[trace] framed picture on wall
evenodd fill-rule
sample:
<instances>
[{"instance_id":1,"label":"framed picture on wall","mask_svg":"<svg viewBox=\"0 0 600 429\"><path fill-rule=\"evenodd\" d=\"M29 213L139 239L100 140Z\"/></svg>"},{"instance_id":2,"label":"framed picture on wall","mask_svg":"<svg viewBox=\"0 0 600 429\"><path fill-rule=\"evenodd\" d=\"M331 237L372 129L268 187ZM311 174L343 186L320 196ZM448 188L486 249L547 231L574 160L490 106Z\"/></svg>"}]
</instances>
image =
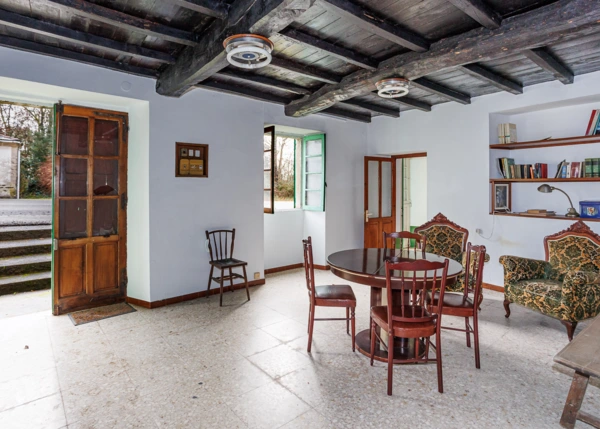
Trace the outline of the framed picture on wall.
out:
<instances>
[{"instance_id":1,"label":"framed picture on wall","mask_svg":"<svg viewBox=\"0 0 600 429\"><path fill-rule=\"evenodd\" d=\"M493 192L494 198L492 198L492 213L499 212L511 212L511 183L503 183L493 182Z\"/></svg>"}]
</instances>

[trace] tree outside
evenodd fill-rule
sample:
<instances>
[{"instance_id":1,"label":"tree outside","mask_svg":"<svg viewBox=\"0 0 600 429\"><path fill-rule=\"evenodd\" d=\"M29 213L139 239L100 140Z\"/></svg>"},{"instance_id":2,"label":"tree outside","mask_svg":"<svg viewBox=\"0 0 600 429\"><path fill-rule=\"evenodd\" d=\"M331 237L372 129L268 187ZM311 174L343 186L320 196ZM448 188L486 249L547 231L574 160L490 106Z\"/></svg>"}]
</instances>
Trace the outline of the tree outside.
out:
<instances>
[{"instance_id":1,"label":"tree outside","mask_svg":"<svg viewBox=\"0 0 600 429\"><path fill-rule=\"evenodd\" d=\"M295 167L294 163L295 139L290 137L276 136L275 161L275 201L282 201L289 202L294 200L295 184Z\"/></svg>"},{"instance_id":2,"label":"tree outside","mask_svg":"<svg viewBox=\"0 0 600 429\"><path fill-rule=\"evenodd\" d=\"M50 198L52 189L52 160L51 156L52 146L52 109L46 107L26 105L21 105L0 101L0 133L20 140L22 144L21 159L20 198Z\"/></svg>"}]
</instances>

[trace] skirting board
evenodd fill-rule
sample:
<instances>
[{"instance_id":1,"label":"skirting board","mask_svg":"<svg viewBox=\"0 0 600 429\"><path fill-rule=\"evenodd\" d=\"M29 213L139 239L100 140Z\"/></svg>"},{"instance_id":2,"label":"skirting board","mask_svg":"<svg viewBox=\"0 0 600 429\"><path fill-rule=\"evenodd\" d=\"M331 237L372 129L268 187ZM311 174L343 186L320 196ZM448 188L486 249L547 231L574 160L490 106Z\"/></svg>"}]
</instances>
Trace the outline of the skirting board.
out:
<instances>
[{"instance_id":1,"label":"skirting board","mask_svg":"<svg viewBox=\"0 0 600 429\"><path fill-rule=\"evenodd\" d=\"M207 291L205 290L185 295L178 296L157 301L150 302L130 297L127 297L126 301L131 304L137 305L143 308L152 309L174 304L199 298L207 296ZM257 280L249 281L248 284L251 287L265 284L265 279L261 279ZM233 286L233 290L244 289L244 283L234 284ZM210 295L215 295L220 293L220 289L218 287L210 290ZM225 286L223 289L224 292L231 290L231 286Z\"/></svg>"},{"instance_id":2,"label":"skirting board","mask_svg":"<svg viewBox=\"0 0 600 429\"><path fill-rule=\"evenodd\" d=\"M504 292L504 288L503 286L499 286L487 283L483 282L485 283L482 283L482 287L485 289L487 289L503 293Z\"/></svg>"},{"instance_id":3,"label":"skirting board","mask_svg":"<svg viewBox=\"0 0 600 429\"><path fill-rule=\"evenodd\" d=\"M267 269L264 270L265 275L270 274L296 269L303 268L305 264L301 263L297 263L299 264L295 264L284 266ZM330 270L330 266L328 265L325 266L321 265L316 265L315 263L314 268L318 270Z\"/></svg>"}]
</instances>

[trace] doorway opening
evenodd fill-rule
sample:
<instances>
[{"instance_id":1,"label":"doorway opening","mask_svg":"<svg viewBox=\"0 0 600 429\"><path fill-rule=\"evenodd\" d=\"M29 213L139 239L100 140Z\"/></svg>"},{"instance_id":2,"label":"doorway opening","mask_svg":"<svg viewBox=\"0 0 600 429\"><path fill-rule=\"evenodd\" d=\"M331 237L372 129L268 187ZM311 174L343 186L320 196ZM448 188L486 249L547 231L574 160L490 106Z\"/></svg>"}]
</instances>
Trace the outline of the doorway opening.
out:
<instances>
[{"instance_id":1,"label":"doorway opening","mask_svg":"<svg viewBox=\"0 0 600 429\"><path fill-rule=\"evenodd\" d=\"M14 298L6 312L13 315L46 310L50 299L51 277L52 174L52 144L54 128L52 108L40 105L22 104L0 100L0 297L23 292L29 292Z\"/></svg>"},{"instance_id":2,"label":"doorway opening","mask_svg":"<svg viewBox=\"0 0 600 429\"><path fill-rule=\"evenodd\" d=\"M396 168L396 203L397 207L396 214L396 225L399 230L413 232L415 228L427 222L427 158L425 153L407 155L395 156Z\"/></svg>"}]
</instances>

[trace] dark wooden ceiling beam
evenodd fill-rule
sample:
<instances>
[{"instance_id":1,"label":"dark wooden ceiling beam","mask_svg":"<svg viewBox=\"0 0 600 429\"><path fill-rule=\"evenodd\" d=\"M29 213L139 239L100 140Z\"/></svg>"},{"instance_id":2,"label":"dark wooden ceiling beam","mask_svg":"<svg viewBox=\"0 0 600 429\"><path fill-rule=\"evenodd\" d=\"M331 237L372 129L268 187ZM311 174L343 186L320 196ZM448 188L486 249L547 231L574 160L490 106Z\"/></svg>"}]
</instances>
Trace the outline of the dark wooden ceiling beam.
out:
<instances>
[{"instance_id":1,"label":"dark wooden ceiling beam","mask_svg":"<svg viewBox=\"0 0 600 429\"><path fill-rule=\"evenodd\" d=\"M388 99L386 101L394 102L398 104L417 109L422 111L429 112L432 110L432 106L430 104L405 96L403 97ZM373 92L376 94L378 92Z\"/></svg>"},{"instance_id":2,"label":"dark wooden ceiling beam","mask_svg":"<svg viewBox=\"0 0 600 429\"><path fill-rule=\"evenodd\" d=\"M376 13L352 2L348 0L320 0L327 7L351 23L385 39L414 51L423 52L429 49L430 44L426 39L415 33L399 26L387 23L382 17L378 17Z\"/></svg>"},{"instance_id":3,"label":"dark wooden ceiling beam","mask_svg":"<svg viewBox=\"0 0 600 429\"><path fill-rule=\"evenodd\" d=\"M523 54L537 65L553 75L558 80L564 84L571 84L574 80L574 73L566 67L562 62L543 48L529 50L523 51Z\"/></svg>"},{"instance_id":4,"label":"dark wooden ceiling beam","mask_svg":"<svg viewBox=\"0 0 600 429\"><path fill-rule=\"evenodd\" d=\"M313 94L311 90L292 83L260 75L227 70L223 70L215 74L214 76L224 76L239 81L246 82L250 82L272 88L275 88L283 91L300 95L308 95Z\"/></svg>"},{"instance_id":5,"label":"dark wooden ceiling beam","mask_svg":"<svg viewBox=\"0 0 600 429\"><path fill-rule=\"evenodd\" d=\"M184 8L189 9L214 18L222 20L226 19L228 17L229 5L219 0L166 0L169 2Z\"/></svg>"},{"instance_id":6,"label":"dark wooden ceiling beam","mask_svg":"<svg viewBox=\"0 0 600 429\"><path fill-rule=\"evenodd\" d=\"M472 63L497 59L525 50L535 48L560 41L565 42L578 38L600 28L600 0L559 0L555 2L523 14L504 19L501 26L496 31L481 27L459 35L446 38L432 44L430 50L424 53L412 52L398 55L380 63L376 71L361 70L344 77L340 84L327 85L310 95L286 105L286 114L290 116L303 116L320 111L342 101L372 92L378 80L392 76L403 76L412 80L441 71Z\"/></svg>"},{"instance_id":7,"label":"dark wooden ceiling beam","mask_svg":"<svg viewBox=\"0 0 600 429\"><path fill-rule=\"evenodd\" d=\"M460 92L449 88L425 78L420 78L418 79L412 80L411 84L418 88L437 95L447 99L451 101L455 101L462 104L470 104L471 100L469 95Z\"/></svg>"},{"instance_id":8,"label":"dark wooden ceiling beam","mask_svg":"<svg viewBox=\"0 0 600 429\"><path fill-rule=\"evenodd\" d=\"M271 62L268 66L292 72L299 75L323 82L333 84L341 82L342 78L329 72L320 70L313 66L305 65L289 60L277 57L273 57Z\"/></svg>"},{"instance_id":9,"label":"dark wooden ceiling beam","mask_svg":"<svg viewBox=\"0 0 600 429\"><path fill-rule=\"evenodd\" d=\"M300 31L289 28L279 32L280 36L293 42L298 42L310 47L317 49L343 61L368 70L376 70L378 62L368 57L346 48L323 40Z\"/></svg>"},{"instance_id":10,"label":"dark wooden ceiling beam","mask_svg":"<svg viewBox=\"0 0 600 429\"><path fill-rule=\"evenodd\" d=\"M400 117L400 110L362 101L356 100L347 100L339 104L345 105L349 105L357 107L386 116L397 118Z\"/></svg>"},{"instance_id":11,"label":"dark wooden ceiling beam","mask_svg":"<svg viewBox=\"0 0 600 429\"><path fill-rule=\"evenodd\" d=\"M155 70L139 67L102 58L91 55L84 54L48 45L7 36L0 35L0 46L3 46L24 51L62 59L66 59L127 73L140 76L156 78L159 73Z\"/></svg>"},{"instance_id":12,"label":"dark wooden ceiling beam","mask_svg":"<svg viewBox=\"0 0 600 429\"><path fill-rule=\"evenodd\" d=\"M348 119L366 123L371 123L371 114L364 114L356 112L348 111L341 109L337 107L331 107L320 112L321 113L336 117L343 119Z\"/></svg>"},{"instance_id":13,"label":"dark wooden ceiling beam","mask_svg":"<svg viewBox=\"0 0 600 429\"><path fill-rule=\"evenodd\" d=\"M482 0L448 0L449 2L486 28L491 29L496 29L500 27L502 21L502 17Z\"/></svg>"},{"instance_id":14,"label":"dark wooden ceiling beam","mask_svg":"<svg viewBox=\"0 0 600 429\"><path fill-rule=\"evenodd\" d=\"M488 69L476 64L471 64L460 67L462 71L474 77L485 81L503 90L516 95L523 93L523 86L516 82L502 76Z\"/></svg>"},{"instance_id":15,"label":"dark wooden ceiling beam","mask_svg":"<svg viewBox=\"0 0 600 429\"><path fill-rule=\"evenodd\" d=\"M17 28L32 33L47 36L58 40L62 40L75 43L82 46L88 47L97 48L120 55L125 55L139 58L148 59L164 63L175 63L175 58L168 54L139 46L121 42L79 31L11 12L0 8L0 23L13 28Z\"/></svg>"},{"instance_id":16,"label":"dark wooden ceiling beam","mask_svg":"<svg viewBox=\"0 0 600 429\"><path fill-rule=\"evenodd\" d=\"M178 57L176 63L165 68L158 79L156 89L159 94L169 96L180 96L197 83L206 79L215 73L227 67L228 63L223 45L223 41L232 34L251 33L268 37L282 30L299 17L311 7L315 0L237 0L230 6L228 19L220 21L214 21L204 33L202 38L197 46L185 48Z\"/></svg>"}]
</instances>

